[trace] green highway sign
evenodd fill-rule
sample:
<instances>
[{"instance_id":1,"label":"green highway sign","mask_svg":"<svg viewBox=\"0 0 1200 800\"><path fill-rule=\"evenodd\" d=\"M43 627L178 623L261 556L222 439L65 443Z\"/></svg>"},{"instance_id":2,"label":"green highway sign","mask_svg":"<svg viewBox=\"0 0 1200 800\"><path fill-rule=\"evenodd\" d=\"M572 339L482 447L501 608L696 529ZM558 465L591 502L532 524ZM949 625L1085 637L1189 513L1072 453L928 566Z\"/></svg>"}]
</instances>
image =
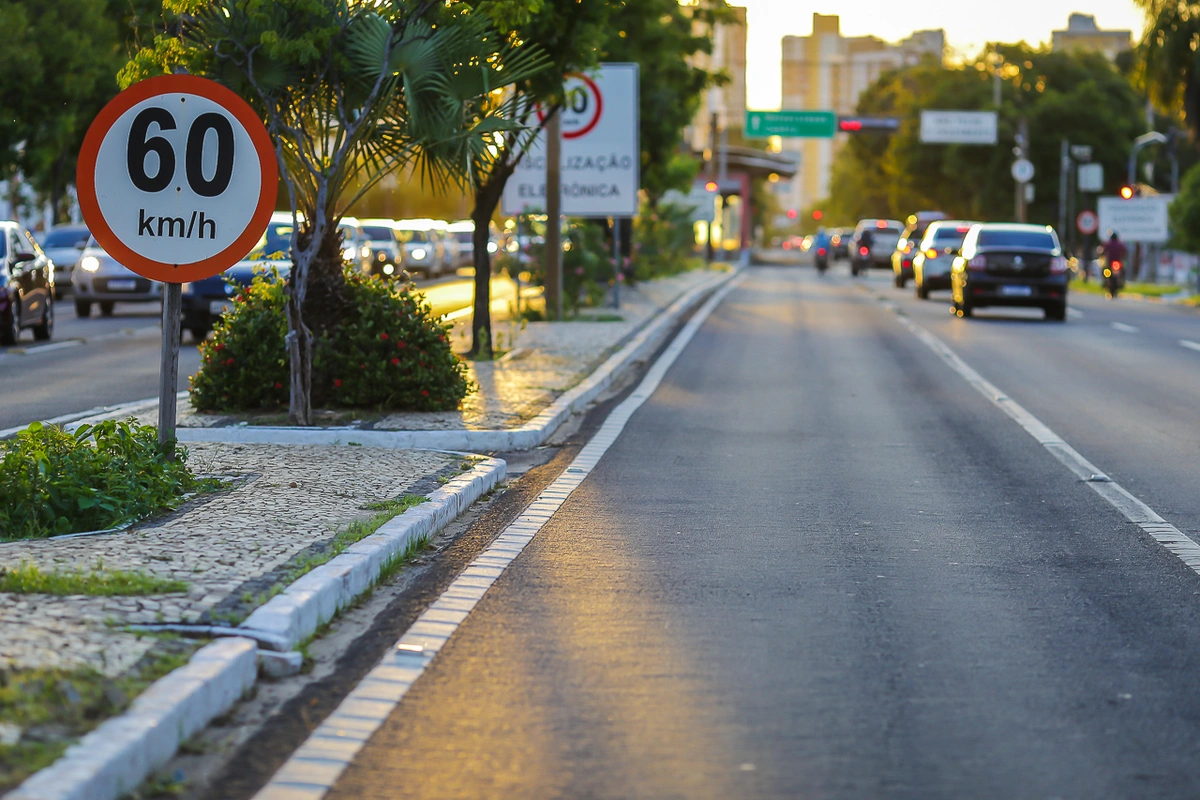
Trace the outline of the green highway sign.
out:
<instances>
[{"instance_id":1,"label":"green highway sign","mask_svg":"<svg viewBox=\"0 0 1200 800\"><path fill-rule=\"evenodd\" d=\"M833 138L837 125L837 117L834 111L812 110L757 111L747 110L746 114L745 137L750 138L767 138L773 136L797 138Z\"/></svg>"}]
</instances>

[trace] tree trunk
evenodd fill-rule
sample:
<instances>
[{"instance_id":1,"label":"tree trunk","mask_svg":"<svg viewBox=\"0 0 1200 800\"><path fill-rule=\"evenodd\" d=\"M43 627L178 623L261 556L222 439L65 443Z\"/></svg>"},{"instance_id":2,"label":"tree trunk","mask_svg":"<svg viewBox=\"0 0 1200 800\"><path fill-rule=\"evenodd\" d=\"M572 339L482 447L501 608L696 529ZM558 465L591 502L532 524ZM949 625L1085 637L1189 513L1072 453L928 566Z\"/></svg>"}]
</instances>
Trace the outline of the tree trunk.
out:
<instances>
[{"instance_id":1,"label":"tree trunk","mask_svg":"<svg viewBox=\"0 0 1200 800\"><path fill-rule=\"evenodd\" d=\"M490 357L493 347L490 307L490 282L491 274L490 255L487 249L488 227L502 196L506 182L513 173L515 166L506 163L496 165L485 183L475 189L475 204L471 215L475 225L473 237L475 275L474 280L474 298L472 322L472 344L469 352L473 356Z\"/></svg>"},{"instance_id":2,"label":"tree trunk","mask_svg":"<svg viewBox=\"0 0 1200 800\"><path fill-rule=\"evenodd\" d=\"M313 339L311 331L304 323L302 307L303 303L303 293L294 285L289 285L287 292L287 303L286 307L289 331L286 338L290 369L290 389L289 424L307 426L312 424L311 391L312 347Z\"/></svg>"}]
</instances>

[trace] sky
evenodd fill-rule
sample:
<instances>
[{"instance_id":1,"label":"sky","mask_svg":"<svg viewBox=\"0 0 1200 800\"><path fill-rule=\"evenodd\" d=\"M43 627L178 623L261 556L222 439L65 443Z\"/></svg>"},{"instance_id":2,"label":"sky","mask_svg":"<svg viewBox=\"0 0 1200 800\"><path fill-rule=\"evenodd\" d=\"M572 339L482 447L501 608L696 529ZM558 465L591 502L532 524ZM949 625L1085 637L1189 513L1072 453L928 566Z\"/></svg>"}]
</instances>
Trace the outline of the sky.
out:
<instances>
[{"instance_id":1,"label":"sky","mask_svg":"<svg viewBox=\"0 0 1200 800\"><path fill-rule=\"evenodd\" d=\"M1065 29L1069 13L1078 12L1094 15L1101 29L1131 29L1136 39L1143 29L1143 14L1132 0L956 0L934 0L914 3L897 0L818 0L731 0L731 4L747 7L748 24L747 62L747 106L757 109L778 109L780 105L780 40L785 35L810 35L813 13L839 14L842 34L849 36L873 35L888 41L902 40L915 30L943 28L950 50L973 56L989 41L1049 43L1051 30Z\"/></svg>"}]
</instances>

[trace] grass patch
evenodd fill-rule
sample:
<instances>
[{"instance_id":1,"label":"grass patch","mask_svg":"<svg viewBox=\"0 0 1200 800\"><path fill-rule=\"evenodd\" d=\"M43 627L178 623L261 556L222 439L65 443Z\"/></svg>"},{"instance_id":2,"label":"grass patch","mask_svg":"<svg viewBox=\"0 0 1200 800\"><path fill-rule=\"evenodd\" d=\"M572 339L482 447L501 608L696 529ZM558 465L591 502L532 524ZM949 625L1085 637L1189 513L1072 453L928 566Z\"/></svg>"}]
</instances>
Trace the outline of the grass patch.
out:
<instances>
[{"instance_id":1,"label":"grass patch","mask_svg":"<svg viewBox=\"0 0 1200 800\"><path fill-rule=\"evenodd\" d=\"M23 562L15 568L0 567L0 592L31 594L114 596L143 596L187 591L188 584L179 580L167 579L143 572L107 571L100 567L91 571L42 572L36 565Z\"/></svg>"},{"instance_id":2,"label":"grass patch","mask_svg":"<svg viewBox=\"0 0 1200 800\"><path fill-rule=\"evenodd\" d=\"M1127 282L1121 290L1122 293L1147 297L1160 297L1179 294L1182 288L1172 284L1168 285L1137 282ZM1101 279L1097 279L1086 282L1076 280L1070 282L1070 290L1093 294L1102 295L1107 292Z\"/></svg>"},{"instance_id":3,"label":"grass patch","mask_svg":"<svg viewBox=\"0 0 1200 800\"><path fill-rule=\"evenodd\" d=\"M625 318L618 314L609 313L591 314L581 313L575 319L575 321L590 322L624 322Z\"/></svg>"},{"instance_id":4,"label":"grass patch","mask_svg":"<svg viewBox=\"0 0 1200 800\"><path fill-rule=\"evenodd\" d=\"M31 774L53 763L69 745L108 718L124 711L130 701L154 681L187 662L197 645L190 643L172 644L172 652L157 654L124 676L109 678L91 668L63 669L28 669L0 670L0 722L21 728L21 739L14 745L0 745L0 794L13 788Z\"/></svg>"}]
</instances>

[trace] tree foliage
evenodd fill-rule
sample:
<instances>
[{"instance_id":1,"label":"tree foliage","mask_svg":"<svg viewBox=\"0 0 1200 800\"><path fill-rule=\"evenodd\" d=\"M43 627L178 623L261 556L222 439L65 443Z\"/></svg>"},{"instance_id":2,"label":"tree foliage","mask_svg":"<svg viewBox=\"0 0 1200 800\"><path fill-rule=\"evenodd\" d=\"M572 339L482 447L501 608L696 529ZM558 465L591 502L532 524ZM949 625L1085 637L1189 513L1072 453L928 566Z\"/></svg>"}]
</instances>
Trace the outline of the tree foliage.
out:
<instances>
[{"instance_id":1,"label":"tree foliage","mask_svg":"<svg viewBox=\"0 0 1200 800\"><path fill-rule=\"evenodd\" d=\"M1172 112L1182 111L1187 124L1194 137L1200 134L1200 47L1200 4L1175 0L1136 0L1147 14L1147 25L1141 48L1142 77L1151 97L1159 107Z\"/></svg>"},{"instance_id":2,"label":"tree foliage","mask_svg":"<svg viewBox=\"0 0 1200 800\"><path fill-rule=\"evenodd\" d=\"M1061 140L1093 147L1093 161L1102 164L1110 193L1124 180L1126 160L1132 140L1146 128L1134 88L1099 54L1050 52L1021 45L1001 45L990 60L985 56L963 67L947 68L932 59L887 74L860 96L857 113L867 116L895 116L901 118L900 130L892 136L866 135L851 137L835 162L827 211L832 219L848 222L865 217L904 217L918 209L939 209L955 217L971 219L1010 219L1013 212L1015 185L1009 171L1020 118L1026 118L1030 136L1029 157L1035 165L1035 200L1028 208L1029 220L1048 224L1057 223ZM919 142L921 109L985 110L992 108L993 71L998 69L1003 80L998 147L963 145L930 145Z\"/></svg>"},{"instance_id":3,"label":"tree foliage","mask_svg":"<svg viewBox=\"0 0 1200 800\"><path fill-rule=\"evenodd\" d=\"M451 5L432 0L167 0L164 6L177 17L176 31L156 37L153 46L144 48L122 73L123 84L179 68L216 79L250 101L259 111L276 146L276 156L297 224L294 228L287 296L290 416L294 423L309 424L311 417L313 338L342 324L355 308L344 275L336 223L360 195L388 174L412 166L433 186L471 180L481 164L487 163L499 137L517 130L520 97L508 88L540 79L549 63L533 40L498 34L486 16L461 3ZM532 1L507 0L501 7L518 16L529 11Z\"/></svg>"}]
</instances>

